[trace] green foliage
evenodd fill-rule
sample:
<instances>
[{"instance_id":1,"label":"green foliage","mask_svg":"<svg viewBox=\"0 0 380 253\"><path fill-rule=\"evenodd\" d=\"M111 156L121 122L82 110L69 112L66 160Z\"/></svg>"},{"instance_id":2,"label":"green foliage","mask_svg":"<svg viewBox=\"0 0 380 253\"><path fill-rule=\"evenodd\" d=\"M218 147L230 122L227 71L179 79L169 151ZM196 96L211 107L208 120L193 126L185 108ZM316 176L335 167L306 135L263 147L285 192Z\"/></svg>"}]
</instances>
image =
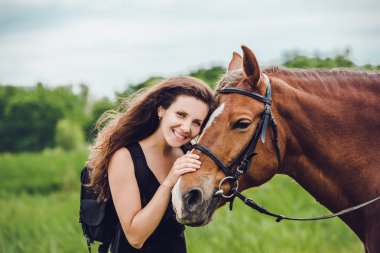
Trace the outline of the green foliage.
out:
<instances>
[{"instance_id":1,"label":"green foliage","mask_svg":"<svg viewBox=\"0 0 380 253\"><path fill-rule=\"evenodd\" d=\"M119 93L117 93L118 97L124 97L132 95L132 94L141 89L149 87L165 79L161 76L153 76L151 77L150 77L146 80L140 83L134 84L130 84L127 89L123 92Z\"/></svg>"},{"instance_id":2,"label":"green foliage","mask_svg":"<svg viewBox=\"0 0 380 253\"><path fill-rule=\"evenodd\" d=\"M24 153L14 155L8 154L0 155L0 252L16 253L53 252L58 253L87 252L86 244L78 221L79 199L79 175L86 158L86 152L66 152L52 151L38 154ZM253 211L237 199L232 212L225 206L216 211L215 219L206 227L186 229L187 247L189 253L237 252L241 253L256 252L286 252L299 253L307 252L314 253L335 252L339 253L348 252L364 252L363 246L360 241L346 225L338 219L314 222L299 222L283 221L277 224L273 218L265 216ZM309 195L289 178L284 176L276 176L273 180L256 190L251 190L244 192L250 197L270 210L287 215L302 216L314 216L329 213L326 209L321 206Z\"/></svg>"},{"instance_id":3,"label":"green foliage","mask_svg":"<svg viewBox=\"0 0 380 253\"><path fill-rule=\"evenodd\" d=\"M350 52L347 48L343 54L338 54L334 57L329 57L323 58L319 56L311 57L299 54L298 52L291 52L285 53L285 59L283 65L290 68L323 68L328 69L340 67L351 68L356 66L349 58Z\"/></svg>"},{"instance_id":4,"label":"green foliage","mask_svg":"<svg viewBox=\"0 0 380 253\"><path fill-rule=\"evenodd\" d=\"M45 87L40 83L33 87L29 88L6 86L0 86L0 152L4 152L37 151L54 146L54 140L56 124L60 119L65 118L69 119L73 122L77 122L82 127L84 123L88 121L86 117L85 108L87 102L88 88L81 84L79 94L74 94L72 90L72 86L63 86L51 89Z\"/></svg>"},{"instance_id":5,"label":"green foliage","mask_svg":"<svg viewBox=\"0 0 380 253\"><path fill-rule=\"evenodd\" d=\"M97 132L96 125L97 120L100 118L103 113L116 107L116 103L111 101L108 97L103 97L103 98L94 102L91 107L91 116L90 120L86 123L85 127L84 127L86 135L86 139L88 142L92 142L96 136Z\"/></svg>"},{"instance_id":6,"label":"green foliage","mask_svg":"<svg viewBox=\"0 0 380 253\"><path fill-rule=\"evenodd\" d=\"M55 147L58 147L63 149L64 150L77 150L85 146L85 142L84 135L83 131L80 125L76 122L66 119L62 119L57 123L55 133Z\"/></svg>"},{"instance_id":7,"label":"green foliage","mask_svg":"<svg viewBox=\"0 0 380 253\"><path fill-rule=\"evenodd\" d=\"M37 151L47 147L52 147L54 143L53 142L55 125L60 118L63 117L63 112L55 102L53 97L48 96L44 96L42 87L38 86L33 90L28 90L20 88L8 87L4 87L5 91L3 94L13 93L13 96L9 96L3 101L6 101L0 121L0 151L10 151L12 152L24 150ZM11 92L7 91L9 88Z\"/></svg>"},{"instance_id":8,"label":"green foliage","mask_svg":"<svg viewBox=\"0 0 380 253\"><path fill-rule=\"evenodd\" d=\"M207 83L210 87L215 87L215 86L220 78L225 72L225 68L224 68L220 66L213 66L215 67L205 68L201 68L197 70L190 72L188 75L202 80ZM165 79L164 77L160 76L153 76L140 83L134 84L129 85L128 88L123 92L117 94L122 97L129 96L139 90L143 88L146 88L151 86Z\"/></svg>"},{"instance_id":9,"label":"green foliage","mask_svg":"<svg viewBox=\"0 0 380 253\"><path fill-rule=\"evenodd\" d=\"M350 60L350 56L351 52L349 49L345 49L344 52L336 54L335 56L329 57L322 57L318 54L312 57L308 56L302 54L297 51L289 51L284 54L284 59L282 65L291 68L320 68L324 69L341 68L350 68L367 70L372 71L380 71L380 65L376 65L366 64L362 66L357 66L354 62Z\"/></svg>"},{"instance_id":10,"label":"green foliage","mask_svg":"<svg viewBox=\"0 0 380 253\"><path fill-rule=\"evenodd\" d=\"M84 133L87 142L91 142L97 134L95 124L102 113L115 107L119 101L112 101L106 97L89 103L88 98L89 88L82 84L75 87L71 85L48 88L39 82L35 87L30 88L7 86L0 86L0 152L40 151L46 148L52 148L56 144L65 149L77 147L82 140L78 125ZM290 68L334 68L338 67L353 68L358 68L375 71L380 71L380 65L365 64L364 66L356 66L350 59L350 50L346 49L341 53L331 57L322 57L317 53L313 57L304 55L296 51L285 53L283 65ZM207 68L202 68L192 71L188 75L201 79L214 88L220 78L225 72L225 68L218 66ZM162 81L165 77L159 76L153 76L140 83L130 84L125 91L117 93L117 97L127 97L141 89ZM74 132L69 138L66 133L70 127L67 125L58 127L57 123L63 119L70 121ZM72 91L77 87L77 92ZM61 133L56 133L57 129Z\"/></svg>"},{"instance_id":11,"label":"green foliage","mask_svg":"<svg viewBox=\"0 0 380 253\"><path fill-rule=\"evenodd\" d=\"M215 67L207 68L202 68L198 70L194 71L190 73L190 76L198 78L202 80L207 83L210 87L215 88L221 76L225 73L226 69L220 66L213 66Z\"/></svg>"},{"instance_id":12,"label":"green foliage","mask_svg":"<svg viewBox=\"0 0 380 253\"><path fill-rule=\"evenodd\" d=\"M365 69L365 70L376 71L380 71L380 65L376 65L366 64L361 67Z\"/></svg>"}]
</instances>

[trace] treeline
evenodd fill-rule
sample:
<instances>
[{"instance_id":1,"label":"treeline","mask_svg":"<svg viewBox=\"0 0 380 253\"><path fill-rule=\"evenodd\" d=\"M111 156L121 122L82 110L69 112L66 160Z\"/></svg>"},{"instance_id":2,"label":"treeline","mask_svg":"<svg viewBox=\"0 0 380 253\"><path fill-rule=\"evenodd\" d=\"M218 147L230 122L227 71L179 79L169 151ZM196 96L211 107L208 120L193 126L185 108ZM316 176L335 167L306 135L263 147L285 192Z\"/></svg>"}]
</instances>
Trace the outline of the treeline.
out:
<instances>
[{"instance_id":1,"label":"treeline","mask_svg":"<svg viewBox=\"0 0 380 253\"><path fill-rule=\"evenodd\" d=\"M5 85L0 86L0 152L40 151L47 148L61 148L65 150L78 149L86 146L96 136L95 122L104 111L114 108L117 103L106 97L95 101L89 101L89 90L87 86L82 84L79 92L73 92L73 86L62 86L50 89L39 82L35 87L28 88ZM283 65L292 68L324 68L347 67L351 68L358 67L349 58L349 52L347 49L343 54L339 54L333 57L310 57L294 52L285 54ZM202 68L189 73L188 75L202 79L212 87L216 84L221 75L225 72L225 68L218 66L209 68ZM117 93L117 97L125 97L144 87L149 86L165 78L160 76L153 76L143 82L129 85L124 91ZM360 67L369 70L380 70L380 65L374 66L368 64Z\"/></svg>"},{"instance_id":2,"label":"treeline","mask_svg":"<svg viewBox=\"0 0 380 253\"><path fill-rule=\"evenodd\" d=\"M58 145L68 149L77 148L84 142L84 131L89 121L89 114L86 112L88 100L88 89L85 85L81 85L81 90L79 94L74 94L71 86L65 86L54 88L48 88L39 82L35 87L29 88L10 86L0 86L0 151L16 152L19 151L38 151L47 148L51 148ZM65 141L61 139L68 135L72 135L75 142L66 146Z\"/></svg>"}]
</instances>

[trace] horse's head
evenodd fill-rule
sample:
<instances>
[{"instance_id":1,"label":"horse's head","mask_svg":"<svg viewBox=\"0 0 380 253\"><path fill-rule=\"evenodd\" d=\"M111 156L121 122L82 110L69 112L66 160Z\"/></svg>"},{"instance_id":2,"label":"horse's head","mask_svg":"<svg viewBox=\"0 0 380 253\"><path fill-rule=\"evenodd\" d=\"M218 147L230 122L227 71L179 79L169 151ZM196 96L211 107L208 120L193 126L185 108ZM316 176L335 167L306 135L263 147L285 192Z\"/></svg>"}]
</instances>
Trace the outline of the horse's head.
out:
<instances>
[{"instance_id":1,"label":"horse's head","mask_svg":"<svg viewBox=\"0 0 380 253\"><path fill-rule=\"evenodd\" d=\"M253 136L258 132L261 136L262 116L264 111L268 82L267 77L261 72L256 59L252 51L243 45L243 59L239 54L234 53L226 74L216 89L217 106L206 125L198 143L200 145L192 151L199 155L202 163L201 168L196 172L183 175L178 181L173 190L173 205L177 215L177 219L182 223L193 226L201 226L210 222L213 213L217 207L225 203L225 199L220 194L215 194L218 190L223 189L223 195L229 195L231 186L236 185L229 179L223 180L227 175L227 170L235 173L239 164L247 154L247 147L251 145ZM259 185L269 180L277 171L277 161L274 146L271 142L267 142L263 146L259 140L254 151L259 154L249 164L245 173L238 180L240 190ZM226 87L234 87L264 97L264 102L243 94L226 92ZM267 136L273 138L272 132Z\"/></svg>"}]
</instances>

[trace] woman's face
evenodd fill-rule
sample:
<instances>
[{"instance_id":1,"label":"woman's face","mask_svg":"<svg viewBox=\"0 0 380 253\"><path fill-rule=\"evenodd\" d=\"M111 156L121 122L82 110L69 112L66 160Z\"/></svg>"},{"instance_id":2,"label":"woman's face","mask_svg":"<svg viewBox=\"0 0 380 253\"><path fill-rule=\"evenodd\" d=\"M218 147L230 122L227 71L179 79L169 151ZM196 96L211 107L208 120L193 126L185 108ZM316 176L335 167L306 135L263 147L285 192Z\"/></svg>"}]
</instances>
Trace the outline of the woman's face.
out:
<instances>
[{"instance_id":1,"label":"woman's face","mask_svg":"<svg viewBox=\"0 0 380 253\"><path fill-rule=\"evenodd\" d=\"M200 133L201 127L207 115L209 110L209 106L205 103L192 96L181 95L166 109L159 107L158 110L158 114L161 118L159 128L162 132L165 139L170 146L175 147L179 147L188 142Z\"/></svg>"}]
</instances>

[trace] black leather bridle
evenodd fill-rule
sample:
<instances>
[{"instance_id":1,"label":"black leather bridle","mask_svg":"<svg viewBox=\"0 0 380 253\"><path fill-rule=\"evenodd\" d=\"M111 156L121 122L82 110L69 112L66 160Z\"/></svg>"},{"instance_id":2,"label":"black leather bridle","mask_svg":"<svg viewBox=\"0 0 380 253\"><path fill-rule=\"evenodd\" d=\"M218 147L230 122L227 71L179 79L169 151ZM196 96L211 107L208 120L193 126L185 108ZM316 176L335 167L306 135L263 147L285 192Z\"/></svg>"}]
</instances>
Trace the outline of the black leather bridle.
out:
<instances>
[{"instance_id":1,"label":"black leather bridle","mask_svg":"<svg viewBox=\"0 0 380 253\"><path fill-rule=\"evenodd\" d=\"M250 97L263 103L264 103L264 109L256 129L252 137L248 143L234 160L230 164L226 165L209 149L203 145L197 143L193 145L193 148L201 151L211 158L224 173L227 177L222 180L223 183L228 181L231 185L231 190L237 187L237 183L238 177L242 175L247 170L249 162L257 153L254 152L259 139L260 139L263 144L265 140L266 131L269 121L271 122L273 131L275 148L277 156L279 169L281 166L280 150L277 131L277 124L271 112L271 107L272 102L271 97L271 86L269 78L265 74L267 88L265 97L260 94L237 88L233 87L227 87L220 89L218 93L223 94L230 94L235 93ZM221 194L225 198L233 198L234 194L228 195ZM239 164L234 172L233 170L237 164Z\"/></svg>"},{"instance_id":2,"label":"black leather bridle","mask_svg":"<svg viewBox=\"0 0 380 253\"><path fill-rule=\"evenodd\" d=\"M276 218L277 223L282 220L305 221L310 221L328 219L348 213L363 207L380 199L380 196L359 205L345 209L339 212L324 216L307 218L293 218L273 213L267 210L253 201L252 199L248 198L238 191L238 177L242 175L247 170L249 162L257 153L254 152L259 139L264 143L267 128L269 120L271 121L275 147L278 163L278 168L281 169L281 160L277 129L277 124L271 112L271 107L272 102L271 97L272 94L270 81L267 75L263 74L266 80L267 89L266 92L266 96L256 93L233 87L226 87L219 90L219 94L228 94L235 93L250 97L264 103L264 109L257 127L252 137L248 143L234 160L230 164L226 165L221 161L221 159L205 146L197 143L191 146L192 148L200 150L214 161L217 165L224 173L227 176L221 180L219 184L219 188L214 195L214 197L222 197L226 199L230 202L230 210L232 210L233 202L236 196L240 199L247 205L259 212ZM231 186L229 195L225 195L221 187L227 181ZM235 171L233 171L234 167L240 162Z\"/></svg>"}]
</instances>

